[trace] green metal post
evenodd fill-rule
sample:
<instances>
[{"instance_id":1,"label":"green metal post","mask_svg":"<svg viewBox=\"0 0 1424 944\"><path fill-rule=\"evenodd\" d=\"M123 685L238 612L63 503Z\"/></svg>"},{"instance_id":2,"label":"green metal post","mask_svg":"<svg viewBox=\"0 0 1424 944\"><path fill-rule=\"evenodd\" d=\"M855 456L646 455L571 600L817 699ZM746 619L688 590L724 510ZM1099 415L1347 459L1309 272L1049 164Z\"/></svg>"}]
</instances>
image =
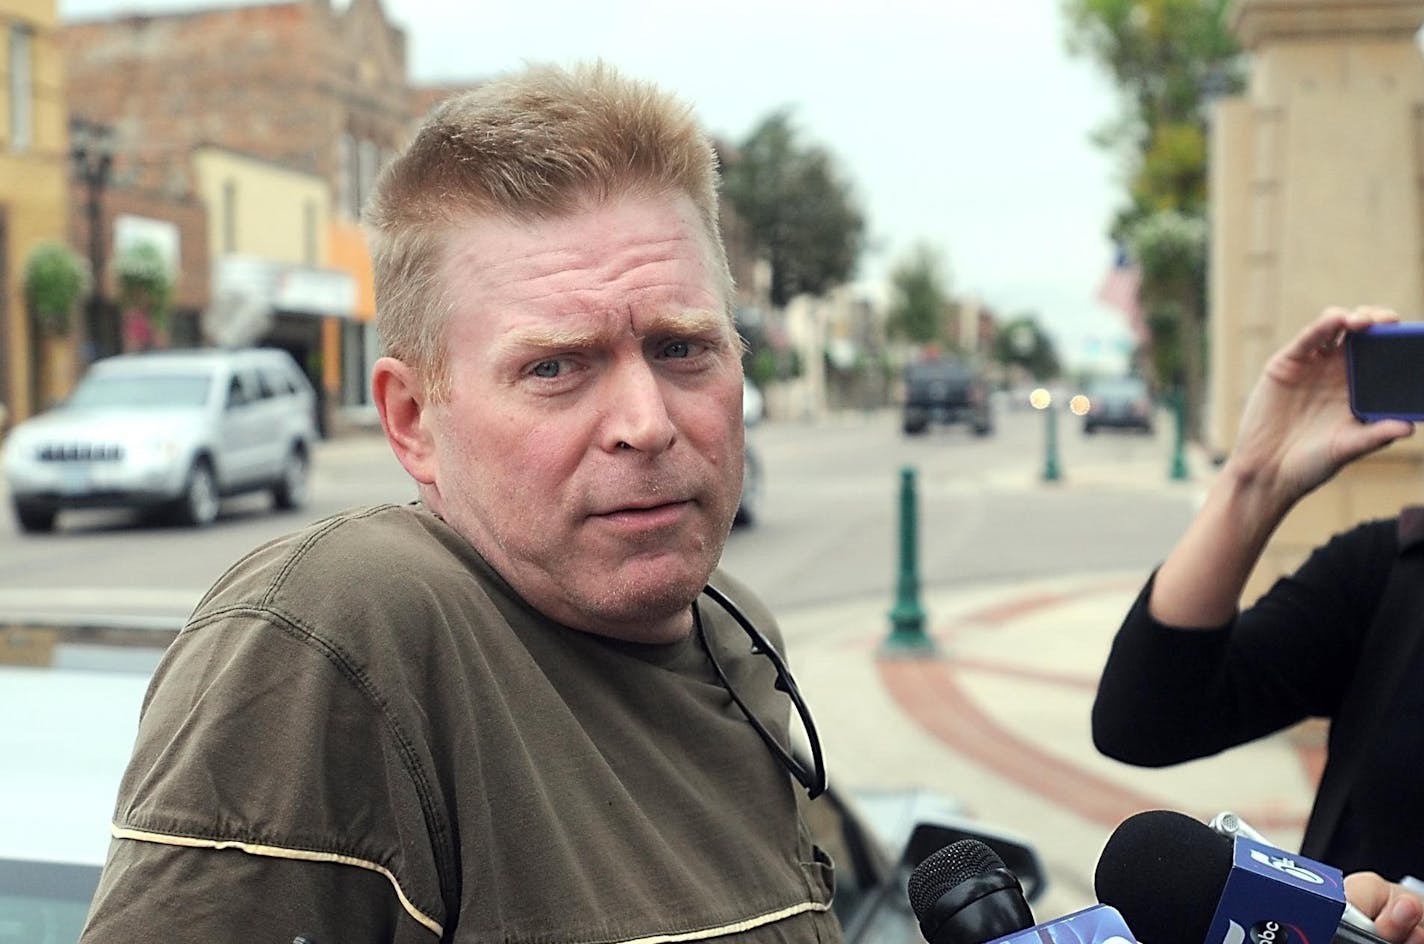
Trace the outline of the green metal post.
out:
<instances>
[{"instance_id":1,"label":"green metal post","mask_svg":"<svg viewBox=\"0 0 1424 944\"><path fill-rule=\"evenodd\" d=\"M899 568L896 601L889 615L893 629L885 643L886 650L926 652L934 649L933 643L925 632L925 614L919 600L919 584L917 554L917 503L914 468L906 465L901 471L899 506L900 516Z\"/></svg>"},{"instance_id":2,"label":"green metal post","mask_svg":"<svg viewBox=\"0 0 1424 944\"><path fill-rule=\"evenodd\" d=\"M1173 390L1172 401L1174 417L1174 445L1169 476L1172 481L1183 481L1189 478L1185 460L1186 406L1184 389L1179 386Z\"/></svg>"},{"instance_id":3,"label":"green metal post","mask_svg":"<svg viewBox=\"0 0 1424 944\"><path fill-rule=\"evenodd\" d=\"M1058 481L1061 477L1058 456L1057 427L1057 410L1054 404L1050 403L1043 408L1046 418L1045 445L1045 461L1043 475L1043 480L1049 482Z\"/></svg>"}]
</instances>

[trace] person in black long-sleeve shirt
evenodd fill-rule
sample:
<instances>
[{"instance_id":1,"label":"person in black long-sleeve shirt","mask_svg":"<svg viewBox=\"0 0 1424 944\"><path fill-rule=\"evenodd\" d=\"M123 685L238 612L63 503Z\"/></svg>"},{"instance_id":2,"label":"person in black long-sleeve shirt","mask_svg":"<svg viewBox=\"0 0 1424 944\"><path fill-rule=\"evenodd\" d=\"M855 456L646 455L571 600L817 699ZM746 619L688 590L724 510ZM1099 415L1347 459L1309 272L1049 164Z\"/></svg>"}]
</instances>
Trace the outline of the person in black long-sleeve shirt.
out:
<instances>
[{"instance_id":1,"label":"person in black long-sleeve shirt","mask_svg":"<svg viewBox=\"0 0 1424 944\"><path fill-rule=\"evenodd\" d=\"M1117 634L1100 681L1091 719L1095 744L1105 755L1140 766L1165 766L1208 755L1260 738L1310 717L1331 719L1329 759L1301 852L1350 872L1369 870L1393 879L1424 875L1424 689L1424 647L1402 644L1424 636L1424 611L1419 614L1417 634L1398 629L1399 644L1369 644L1370 630L1392 568L1402 554L1424 553L1424 528L1404 529L1396 518L1367 522L1332 538L1246 610L1238 610L1241 592L1268 539L1290 508L1350 462L1412 432L1412 424L1395 419L1363 424L1349 410L1342 342L1345 333L1396 317L1386 309L1329 309L1272 358L1247 402L1236 445L1182 539L1148 581ZM1404 684L1385 686L1380 679L1401 669ZM1358 752L1349 765L1339 761L1347 752Z\"/></svg>"}]
</instances>

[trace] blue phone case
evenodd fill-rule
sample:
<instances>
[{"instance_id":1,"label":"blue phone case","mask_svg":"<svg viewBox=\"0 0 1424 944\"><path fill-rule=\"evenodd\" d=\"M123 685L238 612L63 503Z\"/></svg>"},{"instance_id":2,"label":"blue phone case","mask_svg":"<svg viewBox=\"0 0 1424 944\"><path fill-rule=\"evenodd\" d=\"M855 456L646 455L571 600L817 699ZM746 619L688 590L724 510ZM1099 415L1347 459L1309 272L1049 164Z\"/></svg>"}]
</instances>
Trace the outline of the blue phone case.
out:
<instances>
[{"instance_id":1,"label":"blue phone case","mask_svg":"<svg viewBox=\"0 0 1424 944\"><path fill-rule=\"evenodd\" d=\"M1345 338L1346 360L1350 405L1355 416L1366 423L1391 418L1424 422L1424 321L1373 325L1361 331L1348 333Z\"/></svg>"}]
</instances>

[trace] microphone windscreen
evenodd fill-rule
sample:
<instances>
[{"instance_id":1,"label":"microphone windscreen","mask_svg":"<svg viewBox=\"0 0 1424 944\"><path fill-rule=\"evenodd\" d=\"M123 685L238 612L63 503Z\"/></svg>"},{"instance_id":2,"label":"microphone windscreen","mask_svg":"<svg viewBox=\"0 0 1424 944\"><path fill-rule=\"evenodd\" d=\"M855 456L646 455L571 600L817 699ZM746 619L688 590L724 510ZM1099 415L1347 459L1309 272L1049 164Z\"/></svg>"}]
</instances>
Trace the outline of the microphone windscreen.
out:
<instances>
[{"instance_id":1,"label":"microphone windscreen","mask_svg":"<svg viewBox=\"0 0 1424 944\"><path fill-rule=\"evenodd\" d=\"M977 840L965 838L957 841L936 851L922 861L913 871L907 883L907 893L914 913L918 916L924 915L946 891L966 881L996 870L1006 868L1001 858L987 845Z\"/></svg>"},{"instance_id":2,"label":"microphone windscreen","mask_svg":"<svg viewBox=\"0 0 1424 944\"><path fill-rule=\"evenodd\" d=\"M1191 817L1173 811L1159 810L1135 814L1122 822L1106 843L1095 870L1094 885L1098 900L1117 909L1139 940L1156 944L1201 944L1205 941L1233 863L1233 841Z\"/></svg>"}]
</instances>

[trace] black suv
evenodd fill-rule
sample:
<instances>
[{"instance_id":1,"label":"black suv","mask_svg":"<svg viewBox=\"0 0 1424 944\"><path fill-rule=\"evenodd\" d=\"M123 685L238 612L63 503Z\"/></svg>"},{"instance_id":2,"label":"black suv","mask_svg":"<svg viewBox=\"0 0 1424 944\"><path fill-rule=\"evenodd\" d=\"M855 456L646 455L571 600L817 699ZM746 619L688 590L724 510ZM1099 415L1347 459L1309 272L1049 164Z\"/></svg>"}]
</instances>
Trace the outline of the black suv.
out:
<instances>
[{"instance_id":1,"label":"black suv","mask_svg":"<svg viewBox=\"0 0 1424 944\"><path fill-rule=\"evenodd\" d=\"M930 360L905 366L904 377L906 394L903 418L903 429L906 434L919 434L925 432L931 423L962 423L970 425L977 436L990 434L993 428L986 383L975 367L967 363L947 360Z\"/></svg>"}]
</instances>

